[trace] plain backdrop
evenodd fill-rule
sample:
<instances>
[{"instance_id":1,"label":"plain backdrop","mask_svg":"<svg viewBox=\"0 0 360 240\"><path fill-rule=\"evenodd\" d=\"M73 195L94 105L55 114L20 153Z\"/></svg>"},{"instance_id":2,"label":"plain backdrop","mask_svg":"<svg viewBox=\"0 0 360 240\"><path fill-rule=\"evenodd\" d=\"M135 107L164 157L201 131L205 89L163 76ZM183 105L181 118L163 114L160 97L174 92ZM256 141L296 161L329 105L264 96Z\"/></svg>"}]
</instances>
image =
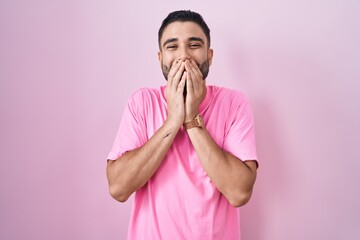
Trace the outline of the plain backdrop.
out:
<instances>
[{"instance_id":1,"label":"plain backdrop","mask_svg":"<svg viewBox=\"0 0 360 240\"><path fill-rule=\"evenodd\" d=\"M124 107L129 96L139 87L157 87L165 84L157 58L157 32L162 20L173 10L190 9L201 13L211 29L214 58L207 83L239 89L248 96L254 110L260 167L253 197L249 204L240 208L242 240L338 240L360 240L360 189L359 184L360 158L360 103L358 95L360 84L360 2L356 0L191 1L187 0L175 1L15 0L10 1L0 0L0 229L0 240L105 240L125 239L133 198L122 204L112 199L108 193L105 169L107 155L111 148Z\"/></svg>"}]
</instances>

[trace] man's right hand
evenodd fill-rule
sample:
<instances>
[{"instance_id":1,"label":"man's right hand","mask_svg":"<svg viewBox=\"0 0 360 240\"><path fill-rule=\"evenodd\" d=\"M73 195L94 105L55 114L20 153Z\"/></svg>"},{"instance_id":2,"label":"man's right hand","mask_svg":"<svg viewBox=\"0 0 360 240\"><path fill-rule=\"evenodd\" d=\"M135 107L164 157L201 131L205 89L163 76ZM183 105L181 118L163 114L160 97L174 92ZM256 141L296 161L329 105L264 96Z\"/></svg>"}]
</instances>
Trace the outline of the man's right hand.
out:
<instances>
[{"instance_id":1,"label":"man's right hand","mask_svg":"<svg viewBox=\"0 0 360 240\"><path fill-rule=\"evenodd\" d=\"M183 93L187 75L185 72L185 62L179 60L173 64L168 75L168 81L166 89L166 96L168 108L168 113L167 120L143 146L127 152L114 161L108 161L107 170L107 174L110 192L113 197L119 201L123 202L127 200L129 196L140 188L144 186L157 170L167 153L185 119L185 106Z\"/></svg>"},{"instance_id":2,"label":"man's right hand","mask_svg":"<svg viewBox=\"0 0 360 240\"><path fill-rule=\"evenodd\" d=\"M185 62L179 59L174 62L169 72L168 76L168 80L166 90L166 97L167 101L168 111L167 121L168 121L176 126L180 126L184 123L185 115L184 95L183 95L185 83L186 83L186 78L187 74L184 73L185 67Z\"/></svg>"}]
</instances>

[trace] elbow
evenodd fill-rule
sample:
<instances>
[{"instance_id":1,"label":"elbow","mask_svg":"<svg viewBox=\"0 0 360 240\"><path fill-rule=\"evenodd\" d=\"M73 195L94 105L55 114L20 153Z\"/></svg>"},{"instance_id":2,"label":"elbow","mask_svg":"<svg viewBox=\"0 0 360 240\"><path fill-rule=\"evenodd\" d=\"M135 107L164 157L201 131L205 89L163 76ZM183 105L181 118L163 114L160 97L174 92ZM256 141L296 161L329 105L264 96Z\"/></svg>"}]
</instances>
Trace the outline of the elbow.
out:
<instances>
[{"instance_id":1,"label":"elbow","mask_svg":"<svg viewBox=\"0 0 360 240\"><path fill-rule=\"evenodd\" d=\"M227 198L231 206L235 207L233 208L238 208L242 206L243 206L248 203L251 197L252 193L251 191L249 192L242 192L235 194L234 195Z\"/></svg>"},{"instance_id":2,"label":"elbow","mask_svg":"<svg viewBox=\"0 0 360 240\"><path fill-rule=\"evenodd\" d=\"M117 179L116 174L115 175L112 165L117 161L112 161L108 160L107 169L107 174L109 190L111 197L120 202L126 202L130 195L126 190L128 189L124 187L124 184L121 180L120 183Z\"/></svg>"},{"instance_id":3,"label":"elbow","mask_svg":"<svg viewBox=\"0 0 360 240\"><path fill-rule=\"evenodd\" d=\"M124 202L126 202L130 195L125 193L126 192L121 191L121 188L118 187L113 185L110 185L109 188L110 195L116 200L123 203Z\"/></svg>"}]
</instances>

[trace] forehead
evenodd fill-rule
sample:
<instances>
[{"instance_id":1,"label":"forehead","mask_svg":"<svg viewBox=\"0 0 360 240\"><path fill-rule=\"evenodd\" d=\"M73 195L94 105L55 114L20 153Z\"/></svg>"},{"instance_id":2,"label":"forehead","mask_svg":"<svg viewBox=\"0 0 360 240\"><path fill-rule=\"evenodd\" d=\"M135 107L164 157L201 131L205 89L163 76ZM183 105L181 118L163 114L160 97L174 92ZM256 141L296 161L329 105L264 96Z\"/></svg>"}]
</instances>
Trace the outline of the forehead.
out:
<instances>
[{"instance_id":1,"label":"forehead","mask_svg":"<svg viewBox=\"0 0 360 240\"><path fill-rule=\"evenodd\" d=\"M202 38L206 44L207 40L205 35L201 27L196 23L187 21L188 22L181 22L177 21L177 22L170 23L164 30L161 39L161 44L162 44L168 39L172 38L176 38L180 41L185 41L192 37L195 37Z\"/></svg>"}]
</instances>

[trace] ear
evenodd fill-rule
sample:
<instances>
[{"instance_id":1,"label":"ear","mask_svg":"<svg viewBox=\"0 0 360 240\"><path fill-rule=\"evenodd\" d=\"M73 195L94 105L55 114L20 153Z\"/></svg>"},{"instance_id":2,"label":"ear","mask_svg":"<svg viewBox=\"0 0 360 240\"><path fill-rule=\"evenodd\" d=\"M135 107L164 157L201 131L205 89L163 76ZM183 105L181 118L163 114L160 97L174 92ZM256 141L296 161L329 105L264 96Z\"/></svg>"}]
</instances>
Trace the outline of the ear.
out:
<instances>
[{"instance_id":1,"label":"ear","mask_svg":"<svg viewBox=\"0 0 360 240\"><path fill-rule=\"evenodd\" d=\"M161 65L163 58L162 52L160 50L158 53L158 58L160 65Z\"/></svg>"},{"instance_id":2,"label":"ear","mask_svg":"<svg viewBox=\"0 0 360 240\"><path fill-rule=\"evenodd\" d=\"M208 55L209 65L212 65L213 53L213 49L209 48L208 51Z\"/></svg>"}]
</instances>

